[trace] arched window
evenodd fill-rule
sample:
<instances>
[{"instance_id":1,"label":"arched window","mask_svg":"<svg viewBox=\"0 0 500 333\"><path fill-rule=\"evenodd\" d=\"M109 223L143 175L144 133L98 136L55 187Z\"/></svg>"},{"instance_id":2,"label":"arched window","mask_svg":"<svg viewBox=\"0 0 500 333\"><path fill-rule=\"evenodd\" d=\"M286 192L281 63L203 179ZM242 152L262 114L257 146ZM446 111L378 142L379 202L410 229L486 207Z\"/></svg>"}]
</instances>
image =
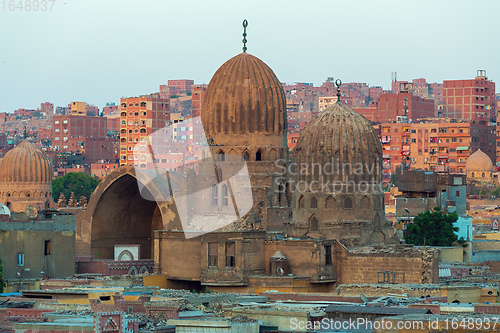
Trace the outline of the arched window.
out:
<instances>
[{"instance_id":1,"label":"arched window","mask_svg":"<svg viewBox=\"0 0 500 333\"><path fill-rule=\"evenodd\" d=\"M353 205L352 200L350 197L346 197L344 200L344 208L347 209L352 209Z\"/></svg>"},{"instance_id":2,"label":"arched window","mask_svg":"<svg viewBox=\"0 0 500 333\"><path fill-rule=\"evenodd\" d=\"M9 208L10 211L11 205L11 204L8 200L5 205L8 207L6 208Z\"/></svg>"},{"instance_id":3,"label":"arched window","mask_svg":"<svg viewBox=\"0 0 500 333\"><path fill-rule=\"evenodd\" d=\"M146 107L146 102L141 102L140 105L142 107Z\"/></svg>"},{"instance_id":4,"label":"arched window","mask_svg":"<svg viewBox=\"0 0 500 333\"><path fill-rule=\"evenodd\" d=\"M245 160L245 161L249 161L249 152L247 151L246 150L243 154L243 156Z\"/></svg>"},{"instance_id":5,"label":"arched window","mask_svg":"<svg viewBox=\"0 0 500 333\"><path fill-rule=\"evenodd\" d=\"M312 197L310 203L310 207L311 209L315 209L318 208L317 202L317 198L316 197Z\"/></svg>"},{"instance_id":6,"label":"arched window","mask_svg":"<svg viewBox=\"0 0 500 333\"><path fill-rule=\"evenodd\" d=\"M212 187L212 206L217 206L218 202L218 190L217 185L214 184Z\"/></svg>"},{"instance_id":7,"label":"arched window","mask_svg":"<svg viewBox=\"0 0 500 333\"><path fill-rule=\"evenodd\" d=\"M140 133L146 133L146 129L142 128L141 127Z\"/></svg>"},{"instance_id":8,"label":"arched window","mask_svg":"<svg viewBox=\"0 0 500 333\"><path fill-rule=\"evenodd\" d=\"M483 171L482 176L483 179L485 177L485 173Z\"/></svg>"},{"instance_id":9,"label":"arched window","mask_svg":"<svg viewBox=\"0 0 500 333\"><path fill-rule=\"evenodd\" d=\"M310 226L310 231L319 231L318 219L313 215L312 215L309 220Z\"/></svg>"},{"instance_id":10,"label":"arched window","mask_svg":"<svg viewBox=\"0 0 500 333\"><path fill-rule=\"evenodd\" d=\"M223 184L222 189L222 206L228 206L228 186L225 184Z\"/></svg>"},{"instance_id":11,"label":"arched window","mask_svg":"<svg viewBox=\"0 0 500 333\"><path fill-rule=\"evenodd\" d=\"M327 198L325 202L325 208L327 209L331 209L335 208L335 199L331 196L327 197Z\"/></svg>"},{"instance_id":12,"label":"arched window","mask_svg":"<svg viewBox=\"0 0 500 333\"><path fill-rule=\"evenodd\" d=\"M126 117L127 113L126 115L126 112L121 112L121 117Z\"/></svg>"},{"instance_id":13,"label":"arched window","mask_svg":"<svg viewBox=\"0 0 500 333\"><path fill-rule=\"evenodd\" d=\"M122 142L126 142L126 138L121 138L120 142L121 141Z\"/></svg>"},{"instance_id":14,"label":"arched window","mask_svg":"<svg viewBox=\"0 0 500 333\"><path fill-rule=\"evenodd\" d=\"M26 195L26 197L30 197L31 196L30 192L27 192Z\"/></svg>"},{"instance_id":15,"label":"arched window","mask_svg":"<svg viewBox=\"0 0 500 333\"><path fill-rule=\"evenodd\" d=\"M126 121L124 119L121 123L121 125L126 125Z\"/></svg>"},{"instance_id":16,"label":"arched window","mask_svg":"<svg viewBox=\"0 0 500 333\"><path fill-rule=\"evenodd\" d=\"M223 151L221 150L219 150L216 155L216 160L219 161L225 161L225 155Z\"/></svg>"},{"instance_id":17,"label":"arched window","mask_svg":"<svg viewBox=\"0 0 500 333\"><path fill-rule=\"evenodd\" d=\"M259 149L256 154L256 161L261 161L262 159L262 153L260 149Z\"/></svg>"},{"instance_id":18,"label":"arched window","mask_svg":"<svg viewBox=\"0 0 500 333\"><path fill-rule=\"evenodd\" d=\"M471 176L474 177L475 177L475 173L473 171Z\"/></svg>"},{"instance_id":19,"label":"arched window","mask_svg":"<svg viewBox=\"0 0 500 333\"><path fill-rule=\"evenodd\" d=\"M360 208L363 209L369 209L370 207L370 201L368 197L366 196L365 196L361 199Z\"/></svg>"},{"instance_id":20,"label":"arched window","mask_svg":"<svg viewBox=\"0 0 500 333\"><path fill-rule=\"evenodd\" d=\"M123 129L119 132L121 132L121 134L126 134L126 129Z\"/></svg>"}]
</instances>

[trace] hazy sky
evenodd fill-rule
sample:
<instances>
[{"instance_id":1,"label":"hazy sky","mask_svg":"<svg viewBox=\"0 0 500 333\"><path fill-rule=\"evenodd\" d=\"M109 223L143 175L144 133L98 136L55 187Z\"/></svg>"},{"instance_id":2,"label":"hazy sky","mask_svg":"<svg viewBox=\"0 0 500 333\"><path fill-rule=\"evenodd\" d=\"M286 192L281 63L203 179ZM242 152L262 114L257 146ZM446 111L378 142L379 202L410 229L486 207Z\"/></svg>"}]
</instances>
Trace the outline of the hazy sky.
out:
<instances>
[{"instance_id":1,"label":"hazy sky","mask_svg":"<svg viewBox=\"0 0 500 333\"><path fill-rule=\"evenodd\" d=\"M248 18L248 52L260 58L270 66L282 82L313 82L317 87L330 75L347 82L364 82L389 88L392 71L397 71L400 81L424 77L430 82L440 82L444 79L465 79L475 77L477 69L486 69L490 79L500 83L499 28L500 1L422 0L415 1L349 0L338 1L224 0L56 0L51 11L11 11L0 4L0 111L11 112L18 108L38 108L41 102L49 101L58 106L66 105L72 101L83 101L103 107L107 101L118 102L122 96L136 96L157 91L169 79L187 78L199 83L208 83L214 72L228 59L242 51L242 19Z\"/></svg>"}]
</instances>

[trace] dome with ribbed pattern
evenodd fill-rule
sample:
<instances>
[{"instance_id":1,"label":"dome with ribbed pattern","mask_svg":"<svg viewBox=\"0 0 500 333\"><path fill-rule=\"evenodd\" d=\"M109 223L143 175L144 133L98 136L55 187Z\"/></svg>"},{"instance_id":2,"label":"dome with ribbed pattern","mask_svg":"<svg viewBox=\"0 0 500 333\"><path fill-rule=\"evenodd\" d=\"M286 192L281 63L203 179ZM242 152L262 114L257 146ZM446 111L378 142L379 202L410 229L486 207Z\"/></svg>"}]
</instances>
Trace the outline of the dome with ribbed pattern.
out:
<instances>
[{"instance_id":1,"label":"dome with ribbed pattern","mask_svg":"<svg viewBox=\"0 0 500 333\"><path fill-rule=\"evenodd\" d=\"M0 182L5 183L9 182L22 183L51 183L52 168L50 159L45 152L35 145L25 140L5 155L0 166Z\"/></svg>"},{"instance_id":2,"label":"dome with ribbed pattern","mask_svg":"<svg viewBox=\"0 0 500 333\"><path fill-rule=\"evenodd\" d=\"M300 135L295 150L296 161L298 165L305 164L312 167L314 163L319 163L322 167L322 172L311 172L300 174L298 180L313 181L320 177L322 182L329 181L353 181L358 184L363 181L370 182L375 181L380 184L382 177L382 148L380 140L371 123L364 117L342 103L337 102L318 114L305 126ZM332 166L324 166L330 162ZM328 171L333 168L332 172Z\"/></svg>"},{"instance_id":3,"label":"dome with ribbed pattern","mask_svg":"<svg viewBox=\"0 0 500 333\"><path fill-rule=\"evenodd\" d=\"M285 94L281 84L272 69L261 60L254 56L246 53L242 53L225 62L217 71L212 78L207 88L203 103L202 120L205 131L209 137L216 137L217 143L223 145L234 136L257 134L277 135L281 137L286 136L287 125L286 116L286 103Z\"/></svg>"}]
</instances>

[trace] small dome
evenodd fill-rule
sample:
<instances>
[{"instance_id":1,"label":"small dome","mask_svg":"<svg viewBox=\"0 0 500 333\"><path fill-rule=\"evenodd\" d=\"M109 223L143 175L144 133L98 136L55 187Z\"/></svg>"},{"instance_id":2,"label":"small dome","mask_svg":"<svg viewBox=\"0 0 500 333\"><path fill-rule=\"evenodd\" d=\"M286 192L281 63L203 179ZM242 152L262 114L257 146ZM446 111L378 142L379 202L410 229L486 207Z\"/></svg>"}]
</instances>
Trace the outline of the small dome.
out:
<instances>
[{"instance_id":1,"label":"small dome","mask_svg":"<svg viewBox=\"0 0 500 333\"><path fill-rule=\"evenodd\" d=\"M204 99L202 117L204 129L210 138L220 134L218 139L224 141L224 137L229 134L271 134L286 136L287 127L285 94L281 84L273 71L263 61L252 55L246 53L242 53L225 62L216 72L208 85ZM217 142L223 144L226 142Z\"/></svg>"},{"instance_id":2,"label":"small dome","mask_svg":"<svg viewBox=\"0 0 500 333\"><path fill-rule=\"evenodd\" d=\"M45 152L35 145L25 140L7 153L2 160L0 167L0 182L5 183L9 182L30 183L51 183L52 168L50 159Z\"/></svg>"},{"instance_id":3,"label":"small dome","mask_svg":"<svg viewBox=\"0 0 500 333\"><path fill-rule=\"evenodd\" d=\"M382 148L380 140L371 123L361 115L342 103L337 102L318 114L305 126L300 135L295 150L296 162L298 166L307 165L311 167L307 175L298 174L300 180L309 181L318 179L344 182L351 181L358 183L365 181L369 183L375 181L380 184L382 177ZM315 165L321 165L321 170L315 170Z\"/></svg>"},{"instance_id":4,"label":"small dome","mask_svg":"<svg viewBox=\"0 0 500 333\"><path fill-rule=\"evenodd\" d=\"M467 172L472 171L483 171L492 172L493 170L493 164L489 156L480 149L479 149L471 155L467 160L466 163L465 168Z\"/></svg>"}]
</instances>

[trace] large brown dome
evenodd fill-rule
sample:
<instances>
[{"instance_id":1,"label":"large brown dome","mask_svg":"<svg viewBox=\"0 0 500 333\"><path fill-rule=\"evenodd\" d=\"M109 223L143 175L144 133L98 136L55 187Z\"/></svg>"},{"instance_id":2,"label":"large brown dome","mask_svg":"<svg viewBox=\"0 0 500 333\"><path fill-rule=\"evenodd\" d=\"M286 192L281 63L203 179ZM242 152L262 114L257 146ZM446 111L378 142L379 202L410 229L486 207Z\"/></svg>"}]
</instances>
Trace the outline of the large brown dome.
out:
<instances>
[{"instance_id":1,"label":"large brown dome","mask_svg":"<svg viewBox=\"0 0 500 333\"><path fill-rule=\"evenodd\" d=\"M492 161L489 156L480 149L479 149L471 155L467 160L466 163L465 168L467 172L472 171L485 171L489 172L493 171L493 165Z\"/></svg>"},{"instance_id":2,"label":"large brown dome","mask_svg":"<svg viewBox=\"0 0 500 333\"><path fill-rule=\"evenodd\" d=\"M314 162L322 165L323 171L321 175L316 171L313 176L310 171L308 175L299 175L298 181L302 180L306 181L317 180L319 176L323 177L320 181L354 181L358 183L362 181L370 182L375 181L380 184L382 177L382 148L380 140L371 123L367 119L344 104L337 102L318 114L305 126L300 135L295 150L296 162L299 167L304 163L312 167ZM325 163L332 163L337 172L329 172L329 166Z\"/></svg>"},{"instance_id":3,"label":"large brown dome","mask_svg":"<svg viewBox=\"0 0 500 333\"><path fill-rule=\"evenodd\" d=\"M286 103L285 94L280 82L270 67L256 57L246 53L242 53L225 62L217 71L212 78L207 88L203 105L202 120L205 131L209 137L215 137L220 134L217 144L225 144L224 136L233 134L237 136L252 134L272 134L286 137L287 124L286 119Z\"/></svg>"},{"instance_id":4,"label":"large brown dome","mask_svg":"<svg viewBox=\"0 0 500 333\"><path fill-rule=\"evenodd\" d=\"M25 140L5 155L0 166L0 182L5 183L9 182L24 183L51 183L52 168L50 160L46 153L35 145Z\"/></svg>"}]
</instances>

